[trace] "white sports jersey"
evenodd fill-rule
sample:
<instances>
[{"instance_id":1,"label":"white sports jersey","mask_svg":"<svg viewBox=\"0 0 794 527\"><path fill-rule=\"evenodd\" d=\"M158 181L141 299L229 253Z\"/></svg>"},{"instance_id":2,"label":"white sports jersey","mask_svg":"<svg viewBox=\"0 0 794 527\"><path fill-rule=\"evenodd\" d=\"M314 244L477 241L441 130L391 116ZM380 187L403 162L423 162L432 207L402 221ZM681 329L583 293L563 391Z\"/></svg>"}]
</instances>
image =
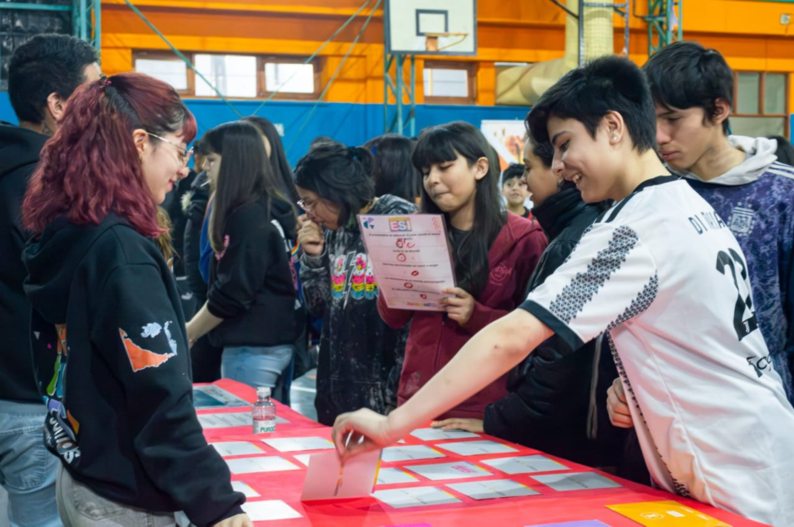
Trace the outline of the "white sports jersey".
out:
<instances>
[{"instance_id":1,"label":"white sports jersey","mask_svg":"<svg viewBox=\"0 0 794 527\"><path fill-rule=\"evenodd\" d=\"M610 337L644 455L653 479L665 489L780 527L794 527L794 410L787 402L779 375L775 372L754 315L745 258L735 238L713 209L686 184L673 177L659 177L643 183L636 191L606 212L584 235L567 261L521 305L569 343L573 350L606 330Z\"/></svg>"}]
</instances>

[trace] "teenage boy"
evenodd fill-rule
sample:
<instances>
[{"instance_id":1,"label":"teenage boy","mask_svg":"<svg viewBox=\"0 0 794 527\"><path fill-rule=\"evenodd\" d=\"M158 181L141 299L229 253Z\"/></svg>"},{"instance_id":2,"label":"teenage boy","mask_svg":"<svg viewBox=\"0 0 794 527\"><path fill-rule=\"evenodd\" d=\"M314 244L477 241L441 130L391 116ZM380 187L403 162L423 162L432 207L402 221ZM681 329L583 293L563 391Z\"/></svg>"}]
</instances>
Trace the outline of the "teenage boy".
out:
<instances>
[{"instance_id":1,"label":"teenage boy","mask_svg":"<svg viewBox=\"0 0 794 527\"><path fill-rule=\"evenodd\" d=\"M783 380L789 401L794 402L792 375L794 371L794 198L794 167L776 162L776 151L781 145L774 139L730 135L729 119L733 98L733 73L720 53L693 42L677 42L657 52L644 66L656 108L657 140L660 154L670 170L686 178L692 187L714 208L736 237L747 259L749 276L753 287L753 305L761 332L768 346L774 367ZM771 367L763 363L758 368Z\"/></svg>"},{"instance_id":2,"label":"teenage boy","mask_svg":"<svg viewBox=\"0 0 794 527\"><path fill-rule=\"evenodd\" d=\"M533 137L554 146L553 170L576 185L586 203L614 199L614 205L586 231L570 258L526 299L521 307L477 333L414 397L385 417L365 409L338 417L333 433L342 456L389 443L473 394L523 360L537 345L555 333L573 349L605 331L626 389L646 461L655 481L663 488L776 526L794 525L794 488L788 479L794 468L794 410L787 402L779 374L774 369L758 367L769 355L750 303L750 282L740 274L746 262L735 238L716 212L685 183L669 175L655 153L654 106L642 71L625 59L607 56L568 73L541 97L527 118ZM364 437L350 442L351 433Z\"/></svg>"},{"instance_id":3,"label":"teenage boy","mask_svg":"<svg viewBox=\"0 0 794 527\"><path fill-rule=\"evenodd\" d=\"M57 129L69 96L81 83L99 79L100 72L95 52L88 43L66 35L43 34L33 37L18 48L11 57L9 68L8 92L12 106L19 121L19 126L0 123L0 262L0 403L0 479L9 496L8 513L11 525L45 527L60 525L55 500L55 479L59 462L57 458L46 451L43 440L43 428L46 409L38 392L34 378L30 341L30 322L31 306L22 289L26 273L21 257L26 237L20 223L20 208L29 178L39 160L39 153L45 142Z\"/></svg>"},{"instance_id":4,"label":"teenage boy","mask_svg":"<svg viewBox=\"0 0 794 527\"><path fill-rule=\"evenodd\" d=\"M532 219L531 211L525 207L526 200L530 197L526 180L524 176L525 170L524 165L512 163L502 172L502 194L506 201L508 211L525 218Z\"/></svg>"}]
</instances>

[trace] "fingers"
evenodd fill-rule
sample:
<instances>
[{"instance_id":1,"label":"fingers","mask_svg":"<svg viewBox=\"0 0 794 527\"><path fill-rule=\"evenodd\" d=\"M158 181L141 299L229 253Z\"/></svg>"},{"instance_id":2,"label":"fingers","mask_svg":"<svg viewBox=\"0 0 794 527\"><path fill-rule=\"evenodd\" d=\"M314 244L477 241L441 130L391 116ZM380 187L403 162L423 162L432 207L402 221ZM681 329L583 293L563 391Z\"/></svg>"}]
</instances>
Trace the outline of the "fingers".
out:
<instances>
[{"instance_id":1,"label":"fingers","mask_svg":"<svg viewBox=\"0 0 794 527\"><path fill-rule=\"evenodd\" d=\"M478 433L483 433L483 421L478 419L468 418L450 418L444 420L431 422L431 426L435 428L440 428L444 430L461 430Z\"/></svg>"},{"instance_id":2,"label":"fingers","mask_svg":"<svg viewBox=\"0 0 794 527\"><path fill-rule=\"evenodd\" d=\"M625 396L622 389L622 383L618 380L617 384L613 383L607 391L607 409L610 421L614 426L621 428L633 428L633 421L628 404L626 403Z\"/></svg>"}]
</instances>

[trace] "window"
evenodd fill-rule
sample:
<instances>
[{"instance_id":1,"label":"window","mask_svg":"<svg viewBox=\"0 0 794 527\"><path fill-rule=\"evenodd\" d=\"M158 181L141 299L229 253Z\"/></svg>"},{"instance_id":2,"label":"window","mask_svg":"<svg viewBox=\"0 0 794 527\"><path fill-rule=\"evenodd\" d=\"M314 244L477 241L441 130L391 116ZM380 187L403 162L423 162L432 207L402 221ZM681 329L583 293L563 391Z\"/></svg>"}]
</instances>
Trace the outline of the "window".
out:
<instances>
[{"instance_id":1,"label":"window","mask_svg":"<svg viewBox=\"0 0 794 527\"><path fill-rule=\"evenodd\" d=\"M426 61L423 70L424 97L427 102L451 103L473 103L476 98L474 76L475 64L446 62Z\"/></svg>"},{"instance_id":2,"label":"window","mask_svg":"<svg viewBox=\"0 0 794 527\"><path fill-rule=\"evenodd\" d=\"M197 71L192 70L179 58L172 53L157 51L139 51L134 54L134 67L136 71L143 72L168 83L184 96L209 97L218 97L214 87L225 97L242 98L265 97L277 92L276 98L315 99L319 94L319 70L317 61L306 63L301 57L263 57L255 55L228 54L184 53L192 63Z\"/></svg>"},{"instance_id":3,"label":"window","mask_svg":"<svg viewBox=\"0 0 794 527\"><path fill-rule=\"evenodd\" d=\"M767 72L735 72L734 110L730 120L732 132L739 135L758 136L780 135L788 138L789 130L789 114L787 106L787 74Z\"/></svg>"},{"instance_id":4,"label":"window","mask_svg":"<svg viewBox=\"0 0 794 527\"><path fill-rule=\"evenodd\" d=\"M291 62L284 59L268 58L262 60L264 71L264 94L269 95L275 92L282 95L289 96L295 95L310 96L317 96L319 82L318 78L319 74L314 63Z\"/></svg>"},{"instance_id":5,"label":"window","mask_svg":"<svg viewBox=\"0 0 794 527\"><path fill-rule=\"evenodd\" d=\"M196 70L209 80L222 95L230 97L257 97L257 61L255 56L241 55L228 55L194 54L194 63ZM196 80L195 96L216 96L216 91L205 81L199 77Z\"/></svg>"},{"instance_id":6,"label":"window","mask_svg":"<svg viewBox=\"0 0 794 527\"><path fill-rule=\"evenodd\" d=\"M134 65L135 71L145 73L169 84L181 94L189 93L189 88L188 69L186 64L176 56L164 53L147 52L136 54Z\"/></svg>"}]
</instances>

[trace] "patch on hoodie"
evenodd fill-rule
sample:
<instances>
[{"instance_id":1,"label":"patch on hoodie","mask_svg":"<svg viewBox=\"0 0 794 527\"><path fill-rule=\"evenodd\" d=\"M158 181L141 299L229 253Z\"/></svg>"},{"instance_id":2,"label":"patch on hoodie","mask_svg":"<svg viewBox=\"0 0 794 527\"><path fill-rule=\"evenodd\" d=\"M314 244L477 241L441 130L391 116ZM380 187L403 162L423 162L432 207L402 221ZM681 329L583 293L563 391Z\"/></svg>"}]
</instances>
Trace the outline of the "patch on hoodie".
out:
<instances>
[{"instance_id":1,"label":"patch on hoodie","mask_svg":"<svg viewBox=\"0 0 794 527\"><path fill-rule=\"evenodd\" d=\"M755 211L749 208L738 206L733 209L729 222L729 227L735 236L748 236L752 231L754 221Z\"/></svg>"},{"instance_id":2,"label":"patch on hoodie","mask_svg":"<svg viewBox=\"0 0 794 527\"><path fill-rule=\"evenodd\" d=\"M123 329L119 328L119 333L124 347L131 365L133 372L138 372L147 368L157 368L166 362L176 354L175 346L170 346L173 352L165 354L160 354L141 347L132 340ZM143 333L147 333L146 328Z\"/></svg>"}]
</instances>

